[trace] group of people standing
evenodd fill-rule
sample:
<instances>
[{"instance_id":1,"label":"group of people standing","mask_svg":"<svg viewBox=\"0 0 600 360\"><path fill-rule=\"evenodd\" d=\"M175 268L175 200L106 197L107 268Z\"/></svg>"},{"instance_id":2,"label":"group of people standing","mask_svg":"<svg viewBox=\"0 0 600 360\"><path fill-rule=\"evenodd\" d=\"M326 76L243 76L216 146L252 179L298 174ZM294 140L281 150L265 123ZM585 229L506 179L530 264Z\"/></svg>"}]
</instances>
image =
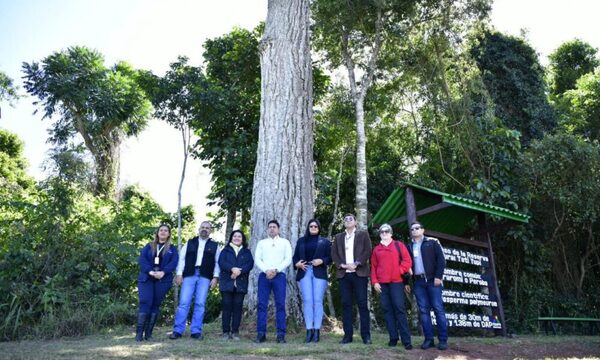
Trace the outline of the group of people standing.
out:
<instances>
[{"instance_id":1,"label":"group of people standing","mask_svg":"<svg viewBox=\"0 0 600 360\"><path fill-rule=\"evenodd\" d=\"M287 282L286 271L293 263L302 298L306 332L305 343L320 342L322 321L324 316L323 301L328 284L328 266L333 262L340 289L344 335L340 343L344 344L353 342L353 306L356 301L360 317L360 334L364 344L371 344L370 321L367 298L369 276L375 290L380 296L389 335L388 346L396 346L400 339L406 349L412 349L411 338L404 302L404 293L411 293L411 288L406 283L412 276L425 340L420 348L426 349L434 346L433 329L430 312L434 311L437 321L439 349L447 349L447 323L442 301L442 279L445 263L443 252L438 240L425 237L422 225L414 222L410 228L412 243L408 248L401 242L393 240L391 225L385 224L379 227L380 243L372 248L369 233L356 229L356 219L352 213L344 216L345 231L336 235L333 244L321 234L321 225L317 219L309 220L304 236L299 239L293 252L289 240L279 237L280 224L275 219L268 222L268 237L258 242L254 256L248 247L246 236L239 230L232 231L223 249L211 237L212 223L205 221L200 225L199 233L182 247L180 257L172 244L169 225L162 225L157 229L154 240L142 249L139 260L140 274L138 279L139 307L136 330L136 341L150 340L159 312L160 306L172 284L175 271L174 283L181 285L179 302L170 339L179 339L185 331L190 306L194 300L194 309L190 325L191 339L203 340L203 322L208 291L218 285L221 294L223 339L240 340L239 334L244 298L248 290L250 272L255 267L259 271L257 287L257 343L266 342L267 312L271 291L275 302L277 343L286 343L286 315L285 306Z\"/></svg>"}]
</instances>

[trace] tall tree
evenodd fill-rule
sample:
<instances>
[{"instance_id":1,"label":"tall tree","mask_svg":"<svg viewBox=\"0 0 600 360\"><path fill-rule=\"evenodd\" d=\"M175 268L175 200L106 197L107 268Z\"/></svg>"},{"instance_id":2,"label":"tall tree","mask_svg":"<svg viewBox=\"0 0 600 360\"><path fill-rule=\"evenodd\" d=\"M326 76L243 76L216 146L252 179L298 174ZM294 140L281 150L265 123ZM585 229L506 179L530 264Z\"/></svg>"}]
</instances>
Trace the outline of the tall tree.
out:
<instances>
[{"instance_id":1,"label":"tall tree","mask_svg":"<svg viewBox=\"0 0 600 360\"><path fill-rule=\"evenodd\" d=\"M227 215L226 236L230 233L237 218L236 214L241 214L242 222L248 224L252 192L252 183L256 161L256 151L258 139L258 127L260 115L260 62L258 50L258 43L263 26L259 26L253 31L237 28L220 37L207 40L204 45L204 54L207 86L196 97L195 117L191 125L199 136L194 152L195 156L205 161L211 172L213 184L209 198L221 208L220 216Z\"/></svg>"},{"instance_id":2,"label":"tall tree","mask_svg":"<svg viewBox=\"0 0 600 360\"><path fill-rule=\"evenodd\" d=\"M113 196L118 181L120 146L125 137L139 134L146 125L150 110L150 103L137 81L141 73L123 61L110 68L105 67L103 56L96 51L85 47L71 47L66 50L54 53L45 58L41 62L23 63L23 68L26 92L40 99L33 104L39 105L43 113L43 118L53 118L54 122L50 132L50 142L56 144L67 144L77 132L83 139L85 145L92 155L95 163L95 193L108 198Z\"/></svg>"},{"instance_id":3,"label":"tall tree","mask_svg":"<svg viewBox=\"0 0 600 360\"><path fill-rule=\"evenodd\" d=\"M544 70L540 64L535 50L523 39L506 35L496 31L486 29L477 32L471 41L470 53L482 74L485 86L495 105L495 115L503 121L509 128L517 130L521 133L521 142L526 145L533 139L540 139L544 133L554 128L557 122L556 117L546 97L547 88L544 78Z\"/></svg>"},{"instance_id":4,"label":"tall tree","mask_svg":"<svg viewBox=\"0 0 600 360\"><path fill-rule=\"evenodd\" d=\"M458 12L465 18L473 14L485 13L489 2L485 0L478 1L420 0L366 0L347 2L331 0L318 0L313 3L315 26L315 42L317 49L323 51L333 70L343 66L347 75L348 87L356 121L356 187L355 202L358 227L365 227L368 221L367 170L367 153L366 148L367 138L365 129L367 117L365 103L369 90L378 79L384 81L389 78L389 59L398 57L400 52L409 52L408 48L402 45L405 38L417 25L439 18L454 18Z\"/></svg>"},{"instance_id":5,"label":"tall tree","mask_svg":"<svg viewBox=\"0 0 600 360\"><path fill-rule=\"evenodd\" d=\"M195 95L201 91L205 83L205 78L200 68L188 65L188 57L178 57L177 61L170 64L170 68L163 77L159 78L147 73L144 77L143 82L147 91L151 96L155 111L154 115L158 118L165 121L175 128L180 132L182 140L182 151L183 155L182 168L178 190L177 222L178 234L178 248L181 248L182 222L182 189L185 178L188 160L193 147L191 143L192 135L191 123L194 119L195 110Z\"/></svg>"},{"instance_id":6,"label":"tall tree","mask_svg":"<svg viewBox=\"0 0 600 360\"><path fill-rule=\"evenodd\" d=\"M562 125L567 131L582 135L591 140L600 140L600 69L595 72L584 75L577 81L575 89L569 90L564 94L564 102L566 109L567 116L562 121Z\"/></svg>"},{"instance_id":7,"label":"tall tree","mask_svg":"<svg viewBox=\"0 0 600 360\"><path fill-rule=\"evenodd\" d=\"M266 236L267 222L272 219L278 219L281 225L281 236L291 240L293 248L298 237L302 235L306 223L314 214L313 163L313 107L312 65L309 44L310 19L309 0L269 0L267 17L264 35L259 45L261 64L261 112L257 156L252 197L252 217L251 245L254 250L258 241ZM291 267L287 269L288 293L286 299L288 312L297 320L302 319L296 282ZM256 277L251 277L248 296L248 308L252 311L257 308Z\"/></svg>"},{"instance_id":8,"label":"tall tree","mask_svg":"<svg viewBox=\"0 0 600 360\"><path fill-rule=\"evenodd\" d=\"M549 67L548 65L550 94L553 97L559 97L567 91L575 88L577 80L582 76L591 72L600 65L600 61L597 57L597 49L585 42L578 39L575 39L561 44L556 50L549 55Z\"/></svg>"}]
</instances>

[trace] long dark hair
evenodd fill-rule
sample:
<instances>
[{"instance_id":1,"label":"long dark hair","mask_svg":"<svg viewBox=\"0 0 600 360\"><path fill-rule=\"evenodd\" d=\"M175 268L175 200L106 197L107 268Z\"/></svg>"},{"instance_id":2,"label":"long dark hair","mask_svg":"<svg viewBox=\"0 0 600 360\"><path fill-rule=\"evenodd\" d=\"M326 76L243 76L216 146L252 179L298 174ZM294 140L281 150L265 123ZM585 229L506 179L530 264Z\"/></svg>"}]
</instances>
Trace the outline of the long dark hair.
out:
<instances>
[{"instance_id":1,"label":"long dark hair","mask_svg":"<svg viewBox=\"0 0 600 360\"><path fill-rule=\"evenodd\" d=\"M321 232L321 225L318 219L314 218L310 220L309 220L307 224L305 233L304 238L307 239L308 239L311 234L310 233L310 225L315 222L318 227L319 232L318 232L317 236L319 236Z\"/></svg>"},{"instance_id":2,"label":"long dark hair","mask_svg":"<svg viewBox=\"0 0 600 360\"><path fill-rule=\"evenodd\" d=\"M242 247L244 248L248 248L247 239L245 235L241 230L237 229L232 231L226 244L226 246L230 244L235 233L240 233L242 237Z\"/></svg>"},{"instance_id":3,"label":"long dark hair","mask_svg":"<svg viewBox=\"0 0 600 360\"><path fill-rule=\"evenodd\" d=\"M169 236L164 244L165 248L161 251L161 255L166 253L169 249L171 244L171 227L167 224L162 224L158 225L160 226L156 229L154 240L151 244L153 255L156 256L158 243L159 241L158 235L159 231L162 227L167 227L169 231Z\"/></svg>"}]
</instances>

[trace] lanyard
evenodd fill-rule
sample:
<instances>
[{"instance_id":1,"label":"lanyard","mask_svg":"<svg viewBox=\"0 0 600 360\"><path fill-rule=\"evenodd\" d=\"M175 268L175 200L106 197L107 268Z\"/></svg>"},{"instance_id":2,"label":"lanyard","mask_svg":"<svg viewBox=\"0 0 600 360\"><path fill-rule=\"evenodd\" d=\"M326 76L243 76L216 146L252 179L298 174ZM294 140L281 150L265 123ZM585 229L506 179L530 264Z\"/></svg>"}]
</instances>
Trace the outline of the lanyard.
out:
<instances>
[{"instance_id":1,"label":"lanyard","mask_svg":"<svg viewBox=\"0 0 600 360\"><path fill-rule=\"evenodd\" d=\"M158 248L157 253L154 260L155 265L158 265L160 262L159 257L162 250L164 249L165 245L161 246L163 247Z\"/></svg>"}]
</instances>

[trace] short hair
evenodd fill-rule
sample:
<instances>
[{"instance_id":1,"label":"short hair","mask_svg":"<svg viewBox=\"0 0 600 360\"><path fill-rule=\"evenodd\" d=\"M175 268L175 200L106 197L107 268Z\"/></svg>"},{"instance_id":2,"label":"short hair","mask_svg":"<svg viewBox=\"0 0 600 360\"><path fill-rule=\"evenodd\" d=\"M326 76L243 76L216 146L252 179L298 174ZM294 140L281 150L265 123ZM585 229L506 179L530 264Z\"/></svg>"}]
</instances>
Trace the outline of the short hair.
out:
<instances>
[{"instance_id":1,"label":"short hair","mask_svg":"<svg viewBox=\"0 0 600 360\"><path fill-rule=\"evenodd\" d=\"M354 214L350 213L347 213L342 217L345 218L349 216L350 216L354 217L352 218L356 220L356 216Z\"/></svg>"},{"instance_id":2,"label":"short hair","mask_svg":"<svg viewBox=\"0 0 600 360\"><path fill-rule=\"evenodd\" d=\"M418 221L414 221L416 222L412 222L410 225L411 228L413 225L418 225L422 227L424 226Z\"/></svg>"},{"instance_id":3,"label":"short hair","mask_svg":"<svg viewBox=\"0 0 600 360\"><path fill-rule=\"evenodd\" d=\"M272 220L270 220L267 225L268 226L272 225L270 224L275 224L279 229L280 227L280 225L278 221L274 219Z\"/></svg>"},{"instance_id":4,"label":"short hair","mask_svg":"<svg viewBox=\"0 0 600 360\"><path fill-rule=\"evenodd\" d=\"M385 223L379 227L378 232L383 232L381 231L386 230L392 233L393 231L392 227L389 224Z\"/></svg>"},{"instance_id":5,"label":"short hair","mask_svg":"<svg viewBox=\"0 0 600 360\"><path fill-rule=\"evenodd\" d=\"M204 222L203 220L200 224L200 228L203 224L207 224L210 225L210 226L212 230L213 225L210 221L206 220Z\"/></svg>"}]
</instances>

